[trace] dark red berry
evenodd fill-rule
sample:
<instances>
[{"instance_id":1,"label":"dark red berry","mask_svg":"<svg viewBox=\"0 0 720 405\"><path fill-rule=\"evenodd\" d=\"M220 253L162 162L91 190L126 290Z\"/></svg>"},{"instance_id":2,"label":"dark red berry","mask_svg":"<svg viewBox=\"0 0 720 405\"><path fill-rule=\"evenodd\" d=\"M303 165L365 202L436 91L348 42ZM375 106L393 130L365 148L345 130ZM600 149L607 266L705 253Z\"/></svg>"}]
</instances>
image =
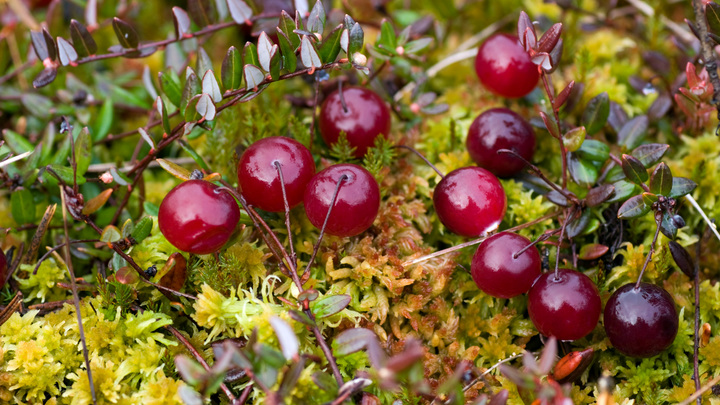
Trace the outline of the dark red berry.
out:
<instances>
[{"instance_id":1,"label":"dark red berry","mask_svg":"<svg viewBox=\"0 0 720 405\"><path fill-rule=\"evenodd\" d=\"M487 39L479 48L475 63L475 68L480 81L484 86L497 95L509 98L516 98L525 96L536 87L539 77L538 67L533 62L516 37L505 34L495 34Z\"/></svg>"},{"instance_id":2,"label":"dark red berry","mask_svg":"<svg viewBox=\"0 0 720 405\"><path fill-rule=\"evenodd\" d=\"M316 174L307 186L304 196L304 205L306 213L311 223L317 228L321 228L324 222L339 180L345 176L339 188L336 200L326 227L325 232L332 235L345 237L357 235L368 229L374 221L378 213L380 202L379 186L372 174L362 167L352 164L339 164L330 167Z\"/></svg>"},{"instance_id":3,"label":"dark red berry","mask_svg":"<svg viewBox=\"0 0 720 405\"><path fill-rule=\"evenodd\" d=\"M495 229L503 219L507 206L506 196L503 188L498 179L491 172L479 167L464 167L447 174L435 187L433 198L435 209L440 220L449 230L460 235L474 237Z\"/></svg>"},{"instance_id":4,"label":"dark red berry","mask_svg":"<svg viewBox=\"0 0 720 405\"><path fill-rule=\"evenodd\" d=\"M527 121L511 110L504 108L495 108L486 111L479 115L470 126L466 142L467 149L472 159L480 166L500 177L507 177L515 175L525 167L524 162L510 154L496 152L501 149L508 149L514 151L526 160L531 161L535 150L536 142L534 131Z\"/></svg>"},{"instance_id":5,"label":"dark red berry","mask_svg":"<svg viewBox=\"0 0 720 405\"><path fill-rule=\"evenodd\" d=\"M355 157L363 157L368 149L373 146L376 138L380 135L387 136L391 128L391 118L389 109L381 97L369 89L358 87L348 87L342 89L342 96L344 100L346 109L343 106L339 91L335 91L326 98L321 107L318 122L320 132L325 142L329 145L334 144L339 138L341 131L344 131L350 146L355 147Z\"/></svg>"},{"instance_id":6,"label":"dark red berry","mask_svg":"<svg viewBox=\"0 0 720 405\"><path fill-rule=\"evenodd\" d=\"M471 267L471 274L479 289L488 294L500 298L511 298L527 292L535 280L541 273L541 258L536 248L532 245L516 257L513 256L531 243L528 239L518 234L507 232L501 232L490 237L480 244L473 257Z\"/></svg>"},{"instance_id":7,"label":"dark red berry","mask_svg":"<svg viewBox=\"0 0 720 405\"><path fill-rule=\"evenodd\" d=\"M239 208L235 200L229 193L218 190L218 187L209 182L202 180L188 180L178 185L165 196L159 208L158 221L160 230L167 240L180 250L196 254L208 254L219 250L230 238L240 218Z\"/></svg>"},{"instance_id":8,"label":"dark red berry","mask_svg":"<svg viewBox=\"0 0 720 405\"><path fill-rule=\"evenodd\" d=\"M302 144L290 138L277 136L265 138L253 143L241 156L238 166L238 179L242 194L249 204L267 211L276 212L284 211L284 202L279 174L275 164L280 162L289 206L293 207L302 202L305 187L315 173L315 166L313 158L309 150Z\"/></svg>"},{"instance_id":9,"label":"dark red berry","mask_svg":"<svg viewBox=\"0 0 720 405\"><path fill-rule=\"evenodd\" d=\"M635 283L627 284L617 289L611 296L606 305L604 312L604 326L611 343L617 350L629 356L638 357L651 357L660 353L672 344L677 334L679 321L673 298L667 291L653 284L643 282L635 289Z\"/></svg>"},{"instance_id":10,"label":"dark red berry","mask_svg":"<svg viewBox=\"0 0 720 405\"><path fill-rule=\"evenodd\" d=\"M591 332L597 324L601 311L601 300L597 288L590 278L580 272L567 269L559 269L557 276L552 271L541 275L529 290L528 299L528 312L533 323L541 334L548 336L554 336L560 340L574 340L582 338Z\"/></svg>"}]
</instances>

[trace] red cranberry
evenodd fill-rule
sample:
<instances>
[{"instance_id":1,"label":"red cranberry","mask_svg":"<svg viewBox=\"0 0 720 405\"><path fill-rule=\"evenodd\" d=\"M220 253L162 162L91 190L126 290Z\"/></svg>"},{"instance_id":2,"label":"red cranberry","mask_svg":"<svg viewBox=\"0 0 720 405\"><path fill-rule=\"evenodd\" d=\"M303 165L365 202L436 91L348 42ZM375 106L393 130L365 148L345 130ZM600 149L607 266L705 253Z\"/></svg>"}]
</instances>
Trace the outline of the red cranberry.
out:
<instances>
[{"instance_id":1,"label":"red cranberry","mask_svg":"<svg viewBox=\"0 0 720 405\"><path fill-rule=\"evenodd\" d=\"M473 257L471 267L471 274L479 289L488 294L500 298L511 298L527 292L535 280L541 273L541 258L536 248L532 245L516 257L514 255L530 245L530 241L526 238L515 233L503 232L492 236L480 244Z\"/></svg>"},{"instance_id":2,"label":"red cranberry","mask_svg":"<svg viewBox=\"0 0 720 405\"><path fill-rule=\"evenodd\" d=\"M531 161L534 153L536 142L534 131L527 121L511 110L504 108L494 108L484 112L477 117L470 127L466 141L466 145L471 158L480 166L500 177L510 177L521 171L525 166L523 161L509 154L496 153L501 149L508 149L514 151L526 160Z\"/></svg>"},{"instance_id":3,"label":"red cranberry","mask_svg":"<svg viewBox=\"0 0 720 405\"><path fill-rule=\"evenodd\" d=\"M226 192L220 191L218 187L209 182L202 180L188 180L178 185L165 196L159 208L158 221L160 230L167 240L180 250L196 254L208 254L219 250L230 238L240 218L239 208L234 198Z\"/></svg>"},{"instance_id":4,"label":"red cranberry","mask_svg":"<svg viewBox=\"0 0 720 405\"><path fill-rule=\"evenodd\" d=\"M338 164L321 171L312 178L305 191L304 198L304 205L306 213L311 223L318 228L322 227L328 212L338 181L345 176L339 188L336 200L326 227L325 232L331 235L346 237L358 235L368 229L374 221L378 213L380 202L379 186L372 174L362 167L354 164Z\"/></svg>"},{"instance_id":5,"label":"red cranberry","mask_svg":"<svg viewBox=\"0 0 720 405\"><path fill-rule=\"evenodd\" d=\"M464 167L456 170L448 174L439 182L434 191L433 202L440 221L451 231L463 236L474 237L495 229L500 223L506 211L507 205L506 196L503 188L498 179L491 172L479 167Z\"/></svg>"},{"instance_id":6,"label":"red cranberry","mask_svg":"<svg viewBox=\"0 0 720 405\"><path fill-rule=\"evenodd\" d=\"M363 157L368 149L373 146L376 138L381 135L387 137L391 128L391 118L389 109L381 97L369 89L358 87L347 87L342 89L342 94L347 110L343 107L339 91L335 91L326 98L322 105L318 120L320 133L327 144L331 145L338 141L341 131L344 131L350 145L355 148L355 157Z\"/></svg>"},{"instance_id":7,"label":"red cranberry","mask_svg":"<svg viewBox=\"0 0 720 405\"><path fill-rule=\"evenodd\" d=\"M582 338L591 332L597 324L601 311L601 300L597 288L590 278L580 272L567 269L560 269L556 278L555 273L551 271L540 276L529 290L528 301L528 311L532 321L540 333L546 336L554 336L560 340L574 340Z\"/></svg>"},{"instance_id":8,"label":"red cranberry","mask_svg":"<svg viewBox=\"0 0 720 405\"><path fill-rule=\"evenodd\" d=\"M667 349L673 342L677 334L679 321L673 298L667 291L655 285L642 282L636 290L635 283L626 284L615 291L607 302L604 312L604 326L611 343L617 350L629 356L638 357L652 357Z\"/></svg>"},{"instance_id":9,"label":"red cranberry","mask_svg":"<svg viewBox=\"0 0 720 405\"><path fill-rule=\"evenodd\" d=\"M505 34L495 34L487 39L479 48L475 63L475 68L480 81L484 86L497 95L509 98L517 98L525 96L536 87L539 77L538 67L533 62L516 37Z\"/></svg>"},{"instance_id":10,"label":"red cranberry","mask_svg":"<svg viewBox=\"0 0 720 405\"><path fill-rule=\"evenodd\" d=\"M266 211L277 212L284 211L284 203L279 174L276 166L276 162L281 165L286 194L289 206L294 207L302 201L305 188L315 172L315 166L313 158L310 152L304 145L290 138L280 136L264 138L254 143L242 154L238 167L238 180L243 195L250 205L256 206Z\"/></svg>"}]
</instances>

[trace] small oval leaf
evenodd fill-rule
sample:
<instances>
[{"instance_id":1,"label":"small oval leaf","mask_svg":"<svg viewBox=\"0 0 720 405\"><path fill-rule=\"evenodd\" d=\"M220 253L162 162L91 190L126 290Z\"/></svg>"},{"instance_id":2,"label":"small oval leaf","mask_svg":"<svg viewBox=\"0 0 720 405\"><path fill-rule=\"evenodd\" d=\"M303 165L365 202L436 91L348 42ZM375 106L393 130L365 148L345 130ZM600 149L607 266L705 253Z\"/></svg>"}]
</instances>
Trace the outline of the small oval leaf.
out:
<instances>
[{"instance_id":1,"label":"small oval leaf","mask_svg":"<svg viewBox=\"0 0 720 405\"><path fill-rule=\"evenodd\" d=\"M677 198L688 194L694 190L698 186L695 182L689 179L681 177L673 177L671 190L668 196L672 198Z\"/></svg>"},{"instance_id":2,"label":"small oval leaf","mask_svg":"<svg viewBox=\"0 0 720 405\"><path fill-rule=\"evenodd\" d=\"M331 316L338 313L347 307L351 301L351 297L348 295L333 295L329 296L326 296L314 303L312 310L316 317L320 319Z\"/></svg>"},{"instance_id":3,"label":"small oval leaf","mask_svg":"<svg viewBox=\"0 0 720 405\"><path fill-rule=\"evenodd\" d=\"M168 160L158 158L156 160L159 165L170 174L179 179L184 181L189 179L191 172L188 170Z\"/></svg>"},{"instance_id":4,"label":"small oval leaf","mask_svg":"<svg viewBox=\"0 0 720 405\"><path fill-rule=\"evenodd\" d=\"M691 279L695 277L695 267L692 258L687 250L677 242L670 240L668 244L671 254L676 264L681 271Z\"/></svg>"},{"instance_id":5,"label":"small oval leaf","mask_svg":"<svg viewBox=\"0 0 720 405\"><path fill-rule=\"evenodd\" d=\"M284 357L288 360L292 360L298 356L299 345L299 341L295 333L292 328L287 322L276 316L270 317L270 323L276 334Z\"/></svg>"},{"instance_id":6,"label":"small oval leaf","mask_svg":"<svg viewBox=\"0 0 720 405\"><path fill-rule=\"evenodd\" d=\"M238 24L250 24L253 13L252 9L242 0L227 0L227 5L232 19Z\"/></svg>"},{"instance_id":7,"label":"small oval leaf","mask_svg":"<svg viewBox=\"0 0 720 405\"><path fill-rule=\"evenodd\" d=\"M672 190L673 179L671 171L669 167L662 161L655 169L652 174L650 178L649 187L651 192L662 195L666 196L670 194Z\"/></svg>"},{"instance_id":8,"label":"small oval leaf","mask_svg":"<svg viewBox=\"0 0 720 405\"><path fill-rule=\"evenodd\" d=\"M637 195L630 198L619 208L618 213L618 218L625 219L634 218L639 217L646 214L651 208L645 204L642 195Z\"/></svg>"},{"instance_id":9,"label":"small oval leaf","mask_svg":"<svg viewBox=\"0 0 720 405\"><path fill-rule=\"evenodd\" d=\"M588 135L592 135L601 130L607 121L610 112L609 103L609 98L608 93L604 92L599 94L589 101L582 116L582 122L587 130Z\"/></svg>"},{"instance_id":10,"label":"small oval leaf","mask_svg":"<svg viewBox=\"0 0 720 405\"><path fill-rule=\"evenodd\" d=\"M583 246L578 254L578 258L581 260L595 260L599 258L605 254L609 249L607 246L601 244L597 244L588 244Z\"/></svg>"},{"instance_id":11,"label":"small oval leaf","mask_svg":"<svg viewBox=\"0 0 720 405\"><path fill-rule=\"evenodd\" d=\"M643 183L648 180L648 175L647 170L641 162L636 158L630 155L624 154L623 153L621 161L622 163L621 165L622 169L628 180L634 183L639 185Z\"/></svg>"},{"instance_id":12,"label":"small oval leaf","mask_svg":"<svg viewBox=\"0 0 720 405\"><path fill-rule=\"evenodd\" d=\"M139 44L139 38L137 32L133 29L131 25L124 21L116 17L114 17L112 22L113 28L121 46L127 49L135 49Z\"/></svg>"}]
</instances>

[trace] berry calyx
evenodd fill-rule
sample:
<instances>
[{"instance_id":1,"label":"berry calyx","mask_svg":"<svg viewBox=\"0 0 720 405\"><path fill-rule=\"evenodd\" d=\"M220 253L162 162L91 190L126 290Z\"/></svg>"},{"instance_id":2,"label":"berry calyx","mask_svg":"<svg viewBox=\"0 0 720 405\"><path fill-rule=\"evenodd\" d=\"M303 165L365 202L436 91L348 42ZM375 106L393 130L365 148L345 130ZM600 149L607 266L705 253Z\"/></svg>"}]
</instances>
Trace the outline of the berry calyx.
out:
<instances>
[{"instance_id":1,"label":"berry calyx","mask_svg":"<svg viewBox=\"0 0 720 405\"><path fill-rule=\"evenodd\" d=\"M494 108L484 112L477 117L470 126L466 140L466 146L471 157L475 163L500 177L510 177L521 171L525 166L525 162L510 154L497 152L501 149L508 149L514 151L526 160L531 161L535 150L536 142L535 134L529 123L516 113L506 108Z\"/></svg>"},{"instance_id":2,"label":"berry calyx","mask_svg":"<svg viewBox=\"0 0 720 405\"><path fill-rule=\"evenodd\" d=\"M304 198L304 208L311 223L317 228L321 229L332 204L332 210L325 229L326 234L345 237L358 235L368 229L374 221L378 213L380 202L379 186L372 174L362 167L354 164L338 164L329 167L318 173L311 179L305 191ZM336 189L338 190L334 205L332 200Z\"/></svg>"},{"instance_id":3,"label":"berry calyx","mask_svg":"<svg viewBox=\"0 0 720 405\"><path fill-rule=\"evenodd\" d=\"M540 333L546 336L553 336L560 340L574 340L582 338L588 334L596 327L601 311L601 300L596 286L589 277L580 272L567 269L559 269L557 275L553 272L544 273L535 282L528 292L528 310L530 318Z\"/></svg>"},{"instance_id":4,"label":"berry calyx","mask_svg":"<svg viewBox=\"0 0 720 405\"><path fill-rule=\"evenodd\" d=\"M197 254L208 254L219 250L230 238L240 218L239 208L235 200L230 194L220 191L216 185L203 180L188 180L178 185L165 196L159 208L158 223L161 232L170 243L182 251Z\"/></svg>"},{"instance_id":5,"label":"berry calyx","mask_svg":"<svg viewBox=\"0 0 720 405\"><path fill-rule=\"evenodd\" d=\"M492 92L498 95L509 98L518 98L527 95L536 87L539 77L538 67L533 62L516 37L505 34L495 34L487 39L479 48L475 63L476 72L481 83Z\"/></svg>"},{"instance_id":6,"label":"berry calyx","mask_svg":"<svg viewBox=\"0 0 720 405\"><path fill-rule=\"evenodd\" d=\"M238 179L242 194L248 203L266 211L275 212L284 211L284 203L279 171L277 165L281 167L288 204L291 209L302 201L305 188L315 172L315 165L311 152L302 144L290 138L277 136L262 139L254 143L244 151L238 165Z\"/></svg>"},{"instance_id":7,"label":"berry calyx","mask_svg":"<svg viewBox=\"0 0 720 405\"><path fill-rule=\"evenodd\" d=\"M507 203L505 192L499 180L491 173L485 169L478 167L466 167L455 170L444 177L435 188L433 196L434 207L441 222L451 231L460 235L471 237L475 237L495 229L500 223L506 211Z\"/></svg>"},{"instance_id":8,"label":"berry calyx","mask_svg":"<svg viewBox=\"0 0 720 405\"><path fill-rule=\"evenodd\" d=\"M481 243L474 254L471 265L471 274L479 289L492 296L500 298L511 298L527 292L535 280L541 273L541 259L537 249L533 246L528 247L530 240L518 234L507 232L501 232L490 237Z\"/></svg>"},{"instance_id":9,"label":"berry calyx","mask_svg":"<svg viewBox=\"0 0 720 405\"><path fill-rule=\"evenodd\" d=\"M678 331L679 321L675 303L671 295L661 287L651 284L642 282L636 287L635 283L629 283L617 289L611 296L606 305L604 312L604 326L611 343L617 350L626 355L636 357L653 357L666 349L673 343Z\"/></svg>"},{"instance_id":10,"label":"berry calyx","mask_svg":"<svg viewBox=\"0 0 720 405\"><path fill-rule=\"evenodd\" d=\"M354 157L362 158L378 136L386 136L390 133L391 125L391 118L389 109L381 97L371 90L360 87L349 87L337 90L328 96L322 104L318 120L319 130L324 140L330 146L338 141L341 132L345 132L348 143L355 148Z\"/></svg>"}]
</instances>

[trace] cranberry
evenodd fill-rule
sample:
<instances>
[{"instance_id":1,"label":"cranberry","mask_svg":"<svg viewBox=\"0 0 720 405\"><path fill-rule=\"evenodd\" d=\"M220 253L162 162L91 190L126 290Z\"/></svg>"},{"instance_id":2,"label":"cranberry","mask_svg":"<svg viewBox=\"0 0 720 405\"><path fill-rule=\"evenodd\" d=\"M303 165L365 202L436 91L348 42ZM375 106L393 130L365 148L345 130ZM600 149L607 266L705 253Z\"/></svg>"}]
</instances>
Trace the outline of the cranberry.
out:
<instances>
[{"instance_id":1,"label":"cranberry","mask_svg":"<svg viewBox=\"0 0 720 405\"><path fill-rule=\"evenodd\" d=\"M306 188L304 196L304 207L310 221L316 228L322 228L339 180L344 177L338 191L336 200L326 227L325 232L331 235L347 237L360 234L369 228L375 220L379 209L380 199L379 186L372 174L362 167L352 164L339 164L331 166L315 175Z\"/></svg>"},{"instance_id":2,"label":"cranberry","mask_svg":"<svg viewBox=\"0 0 720 405\"><path fill-rule=\"evenodd\" d=\"M355 157L363 157L368 149L373 146L376 138L380 135L387 136L391 128L391 119L390 112L382 98L369 89L358 87L342 88L342 97L345 102L346 110L343 106L339 91L335 91L326 98L322 105L318 119L320 132L325 142L329 145L334 144L339 138L341 131L345 132L348 141L351 146L355 148Z\"/></svg>"},{"instance_id":3,"label":"cranberry","mask_svg":"<svg viewBox=\"0 0 720 405\"><path fill-rule=\"evenodd\" d=\"M532 245L516 257L514 255L530 245L530 241L526 238L515 233L503 232L494 235L485 240L478 248L473 257L471 267L471 274L479 289L488 294L500 298L511 298L527 292L535 280L541 273L541 258L536 248Z\"/></svg>"},{"instance_id":4,"label":"cranberry","mask_svg":"<svg viewBox=\"0 0 720 405\"><path fill-rule=\"evenodd\" d=\"M554 272L545 273L538 278L530 289L528 297L528 311L532 321L540 333L546 336L554 336L560 340L574 340L582 338L591 332L597 324L601 311L601 300L597 288L590 278L582 273L567 269L560 269L556 277Z\"/></svg>"},{"instance_id":5,"label":"cranberry","mask_svg":"<svg viewBox=\"0 0 720 405\"><path fill-rule=\"evenodd\" d=\"M249 204L267 211L276 212L284 211L284 203L282 189L276 163L281 165L286 194L289 206L294 207L302 201L305 188L315 172L315 166L313 158L310 152L304 145L290 138L280 136L264 138L254 143L242 154L238 167L238 180L243 195Z\"/></svg>"},{"instance_id":6,"label":"cranberry","mask_svg":"<svg viewBox=\"0 0 720 405\"><path fill-rule=\"evenodd\" d=\"M464 236L474 237L495 229L500 223L506 211L507 205L506 196L503 188L498 179L491 172L479 167L465 167L453 171L440 181L434 190L433 201L439 220L451 231Z\"/></svg>"},{"instance_id":7,"label":"cranberry","mask_svg":"<svg viewBox=\"0 0 720 405\"><path fill-rule=\"evenodd\" d=\"M662 288L655 285L643 282L635 289L635 283L626 284L615 291L607 302L604 312L604 327L612 345L619 351L627 355L635 357L651 357L660 353L671 345L677 334L679 321L674 301L670 294Z\"/></svg>"},{"instance_id":8,"label":"cranberry","mask_svg":"<svg viewBox=\"0 0 720 405\"><path fill-rule=\"evenodd\" d=\"M500 177L510 177L521 171L525 165L523 161L509 154L496 152L501 149L508 149L514 151L526 160L531 161L534 153L536 142L534 131L527 121L511 110L504 108L494 108L484 112L475 119L470 127L466 141L466 145L471 158L480 166Z\"/></svg>"},{"instance_id":9,"label":"cranberry","mask_svg":"<svg viewBox=\"0 0 720 405\"><path fill-rule=\"evenodd\" d=\"M497 95L509 98L516 98L525 96L533 90L537 84L539 77L538 67L533 62L516 37L505 34L495 34L487 39L479 48L475 63L475 68L480 81L484 86Z\"/></svg>"},{"instance_id":10,"label":"cranberry","mask_svg":"<svg viewBox=\"0 0 720 405\"><path fill-rule=\"evenodd\" d=\"M209 182L202 180L188 180L178 185L165 196L159 208L158 221L160 230L167 240L180 250L196 254L206 254L214 252L221 248L230 238L240 218L240 213L236 201L230 194L218 190L216 186Z\"/></svg>"}]
</instances>

